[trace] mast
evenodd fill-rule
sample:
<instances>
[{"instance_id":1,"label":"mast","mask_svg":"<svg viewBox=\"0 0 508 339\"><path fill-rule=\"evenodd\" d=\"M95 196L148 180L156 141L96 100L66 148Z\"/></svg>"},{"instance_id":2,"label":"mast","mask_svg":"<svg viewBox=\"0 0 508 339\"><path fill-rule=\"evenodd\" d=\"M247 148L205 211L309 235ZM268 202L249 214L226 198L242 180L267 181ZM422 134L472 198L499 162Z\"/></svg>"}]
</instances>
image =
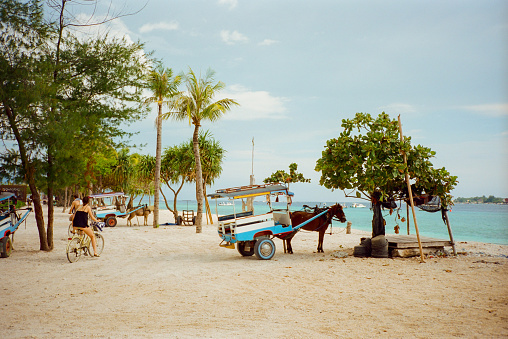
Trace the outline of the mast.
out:
<instances>
[{"instance_id":1,"label":"mast","mask_svg":"<svg viewBox=\"0 0 508 339\"><path fill-rule=\"evenodd\" d=\"M254 155L254 136L252 139L252 153L251 170L250 181L250 185L254 185L255 183L253 167ZM253 202L254 198L252 196L251 198L247 198L247 209L248 211L252 211L254 212Z\"/></svg>"}]
</instances>

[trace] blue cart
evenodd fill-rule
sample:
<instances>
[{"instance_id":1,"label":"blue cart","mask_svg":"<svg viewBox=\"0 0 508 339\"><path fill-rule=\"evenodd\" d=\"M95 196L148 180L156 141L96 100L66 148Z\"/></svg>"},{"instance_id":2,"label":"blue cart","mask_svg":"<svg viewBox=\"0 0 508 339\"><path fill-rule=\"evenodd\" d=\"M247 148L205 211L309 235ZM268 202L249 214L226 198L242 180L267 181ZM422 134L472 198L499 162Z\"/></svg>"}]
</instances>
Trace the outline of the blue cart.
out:
<instances>
[{"instance_id":1,"label":"blue cart","mask_svg":"<svg viewBox=\"0 0 508 339\"><path fill-rule=\"evenodd\" d=\"M275 255L275 244L272 239L275 237L283 239L298 231L306 224L318 218L329 211L328 209L308 220L298 225L292 225L289 208L291 204L293 193L289 192L286 186L282 184L269 184L265 185L251 185L217 190L214 194L207 195L212 199L216 199L216 212L218 216L218 204L217 200L222 198L233 199L238 199L258 197L264 196L270 208L269 212L264 214L254 215L253 211L235 213L218 217L218 233L222 240L220 246L235 249L235 244L239 253L243 256L250 256L255 255L258 259L269 260ZM286 200L282 203L281 204L281 200Z\"/></svg>"},{"instance_id":2,"label":"blue cart","mask_svg":"<svg viewBox=\"0 0 508 339\"><path fill-rule=\"evenodd\" d=\"M94 215L95 214L96 218L104 222L107 227L115 227L117 224L117 218L125 218L130 214L146 206L146 204L137 206L127 212L126 203L128 198L123 192L112 192L110 193L105 193L92 195L88 196L92 199L91 204Z\"/></svg>"},{"instance_id":3,"label":"blue cart","mask_svg":"<svg viewBox=\"0 0 508 339\"><path fill-rule=\"evenodd\" d=\"M17 209L15 207L17 200L14 193L2 192L0 195L0 257L5 258L10 256L12 252L12 239L11 239L21 223L27 218L28 214L32 211L31 207L21 209Z\"/></svg>"}]
</instances>

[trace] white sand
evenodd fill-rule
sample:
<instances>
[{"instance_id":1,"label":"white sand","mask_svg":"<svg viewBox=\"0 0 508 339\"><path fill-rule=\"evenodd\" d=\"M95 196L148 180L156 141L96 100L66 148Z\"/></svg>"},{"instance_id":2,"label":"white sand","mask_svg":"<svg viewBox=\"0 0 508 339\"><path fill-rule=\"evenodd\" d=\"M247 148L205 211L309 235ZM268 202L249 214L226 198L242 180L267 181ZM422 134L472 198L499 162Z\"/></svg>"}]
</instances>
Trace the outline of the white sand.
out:
<instances>
[{"instance_id":1,"label":"white sand","mask_svg":"<svg viewBox=\"0 0 508 339\"><path fill-rule=\"evenodd\" d=\"M456 249L469 253L455 258L428 259L423 265L418 258L400 259L355 258L351 256L352 249L366 233L358 230L349 235L342 232L324 236L325 254L315 254L318 233L299 232L293 240L294 255L284 254L281 240L276 239L277 252L272 260L265 261L250 257L241 257L237 251L219 247L220 240L213 225L204 226L202 234L196 234L194 226L165 226L155 229L150 226L126 227L126 219L120 219L117 227L104 229L105 248L101 258L84 257L72 265L66 259L68 216L58 208L55 217L55 249L50 252L39 251L39 239L32 212L26 227L22 224L15 235L14 250L10 258L0 260L0 314L2 338L46 338L84 336L111 338L151 337L192 338L268 337L289 338L352 338L385 337L405 338L476 337L508 337L508 259L501 256L508 254L508 246L474 243L458 243ZM343 259L331 255L338 251L348 252L350 256ZM164 211L159 220L172 221L171 213Z\"/></svg>"}]
</instances>

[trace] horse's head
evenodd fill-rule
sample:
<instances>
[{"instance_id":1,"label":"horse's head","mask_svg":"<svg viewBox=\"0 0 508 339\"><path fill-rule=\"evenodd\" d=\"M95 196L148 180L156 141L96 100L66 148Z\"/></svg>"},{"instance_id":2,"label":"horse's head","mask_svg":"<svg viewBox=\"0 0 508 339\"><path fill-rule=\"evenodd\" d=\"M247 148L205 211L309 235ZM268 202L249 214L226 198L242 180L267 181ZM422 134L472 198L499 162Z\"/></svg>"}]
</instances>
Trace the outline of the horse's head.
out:
<instances>
[{"instance_id":1,"label":"horse's head","mask_svg":"<svg viewBox=\"0 0 508 339\"><path fill-rule=\"evenodd\" d=\"M342 207L339 203L336 204L331 206L330 209L331 215L339 220L339 221L343 223L347 221Z\"/></svg>"}]
</instances>

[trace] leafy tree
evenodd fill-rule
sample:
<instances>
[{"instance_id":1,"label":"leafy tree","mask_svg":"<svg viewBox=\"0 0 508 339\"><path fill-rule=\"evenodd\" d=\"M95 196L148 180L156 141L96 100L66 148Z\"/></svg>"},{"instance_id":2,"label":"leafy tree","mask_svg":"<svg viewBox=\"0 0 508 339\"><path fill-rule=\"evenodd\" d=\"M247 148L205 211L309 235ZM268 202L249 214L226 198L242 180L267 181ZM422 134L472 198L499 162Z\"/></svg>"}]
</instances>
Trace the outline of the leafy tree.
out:
<instances>
[{"instance_id":1,"label":"leafy tree","mask_svg":"<svg viewBox=\"0 0 508 339\"><path fill-rule=\"evenodd\" d=\"M154 194L154 175L153 175L155 164L155 158L150 155L141 155L137 164L136 167L137 178L140 189L143 193L143 197L140 200L140 204L144 195L148 195L149 197Z\"/></svg>"},{"instance_id":2,"label":"leafy tree","mask_svg":"<svg viewBox=\"0 0 508 339\"><path fill-rule=\"evenodd\" d=\"M411 137L404 137L404 142L400 141L398 122L389 118L387 114L383 112L375 119L366 113L357 113L353 119L342 119L342 126L343 130L338 138L328 140L321 158L317 161L315 169L321 172L320 185L330 189L343 189L347 197L356 190L354 197L369 200L373 206L373 236L385 234L384 221L381 212L381 205L393 208L394 201L409 199L405 177L406 170L408 171L412 186L413 195L421 195L425 193L439 196L444 207L452 204L451 190L457 185L457 177L452 175L444 168L434 168L430 160L436 153L430 149L420 145L410 146ZM407 167L404 163L401 152L405 152L407 159Z\"/></svg>"},{"instance_id":3,"label":"leafy tree","mask_svg":"<svg viewBox=\"0 0 508 339\"><path fill-rule=\"evenodd\" d=\"M2 139L14 141L17 145L25 176L32 193L39 236L42 250L52 250L53 194L55 189L72 181L72 173L81 172L87 182L92 183L91 176L95 162L94 154L97 149L114 145L113 138L128 135L119 128L120 123L137 120L145 113L134 103L139 103L146 57L142 53L142 44L129 44L124 40L103 38L80 41L69 34L62 34L65 23L63 18L67 12L63 6L69 1L63 0L60 9L60 20L56 25L43 23L42 10L38 1L31 1L26 4L16 1L0 1L0 21L2 33L0 43L0 79L2 83L0 91L1 112L0 121ZM48 228L46 233L39 195L41 189L48 193Z\"/></svg>"},{"instance_id":4,"label":"leafy tree","mask_svg":"<svg viewBox=\"0 0 508 339\"><path fill-rule=\"evenodd\" d=\"M194 157L192 152L192 148L188 148L186 142L181 144L165 148L162 161L161 175L161 179L173 194L173 206L170 207L167 199L161 189L161 192L165 201L166 206L173 214L176 222L178 216L177 203L178 195L183 187L184 184L192 181L194 177Z\"/></svg>"},{"instance_id":5,"label":"leafy tree","mask_svg":"<svg viewBox=\"0 0 508 339\"><path fill-rule=\"evenodd\" d=\"M37 182L37 164L41 161L38 157L40 149L39 142L34 140L44 123L39 113L39 103L47 96L52 96L52 88L48 84L48 77L51 73L51 64L46 55L47 41L50 32L43 20L43 12L39 1L30 1L23 3L18 1L0 0L0 70L0 135L3 140L12 140L17 144L23 175L26 179L33 197L36 221L42 250L50 250L46 234Z\"/></svg>"},{"instance_id":6,"label":"leafy tree","mask_svg":"<svg viewBox=\"0 0 508 339\"><path fill-rule=\"evenodd\" d=\"M303 174L297 172L298 165L295 163L290 163L289 168L290 172L288 173L283 170L279 170L271 174L271 176L264 179L263 182L266 183L286 183L289 187L290 183L302 182L306 183L310 183L312 179L308 179L303 176Z\"/></svg>"},{"instance_id":7,"label":"leafy tree","mask_svg":"<svg viewBox=\"0 0 508 339\"><path fill-rule=\"evenodd\" d=\"M214 83L214 71L208 70L204 78L199 79L190 68L184 79L187 89L187 93L183 93L174 99L172 106L176 113L168 113L163 116L164 120L172 117L177 120L187 120L194 125L193 140L193 150L195 161L196 178L195 176L196 187L197 213L196 220L196 233L202 233L202 217L204 193L203 192L203 174L200 154L199 141L199 130L202 120L208 120L213 122L219 119L230 109L232 105L239 105L236 101L232 99L226 98L213 101L219 92L225 88L225 84L221 82Z\"/></svg>"},{"instance_id":8,"label":"leafy tree","mask_svg":"<svg viewBox=\"0 0 508 339\"><path fill-rule=\"evenodd\" d=\"M173 72L171 68L165 69L160 65L155 70L151 71L148 82L148 88L152 91L153 96L145 100L145 103L157 103L158 110L157 121L156 119L157 133L156 160L154 172L155 176L154 185L155 186L153 227L159 227L159 196L161 164L162 140L162 121L161 116L163 115L162 110L163 104L170 104L169 98L170 99L178 94L178 86L181 81L181 76L173 76Z\"/></svg>"},{"instance_id":9,"label":"leafy tree","mask_svg":"<svg viewBox=\"0 0 508 339\"><path fill-rule=\"evenodd\" d=\"M206 195L206 186L212 185L222 172L222 166L226 151L220 144L220 142L213 138L213 136L208 130L204 133L200 132L199 141L200 152L202 168L203 182L203 193L205 201L205 206L211 222L212 218L209 204ZM192 140L188 145L189 149L192 149Z\"/></svg>"},{"instance_id":10,"label":"leafy tree","mask_svg":"<svg viewBox=\"0 0 508 339\"><path fill-rule=\"evenodd\" d=\"M178 216L177 203L177 198L184 184L195 180L196 173L192 138L189 142L185 142L179 145L164 148L161 167L161 179L173 194L173 207L169 206L168 201L161 188L160 191L164 198L167 209L173 213L176 221ZM208 131L204 133L201 133L199 138L201 159L202 161L204 189L206 192L206 185L210 185L219 176L222 171L222 166L224 155L226 151L221 147L219 142L214 139ZM150 160L145 168L153 167L154 160Z\"/></svg>"}]
</instances>

